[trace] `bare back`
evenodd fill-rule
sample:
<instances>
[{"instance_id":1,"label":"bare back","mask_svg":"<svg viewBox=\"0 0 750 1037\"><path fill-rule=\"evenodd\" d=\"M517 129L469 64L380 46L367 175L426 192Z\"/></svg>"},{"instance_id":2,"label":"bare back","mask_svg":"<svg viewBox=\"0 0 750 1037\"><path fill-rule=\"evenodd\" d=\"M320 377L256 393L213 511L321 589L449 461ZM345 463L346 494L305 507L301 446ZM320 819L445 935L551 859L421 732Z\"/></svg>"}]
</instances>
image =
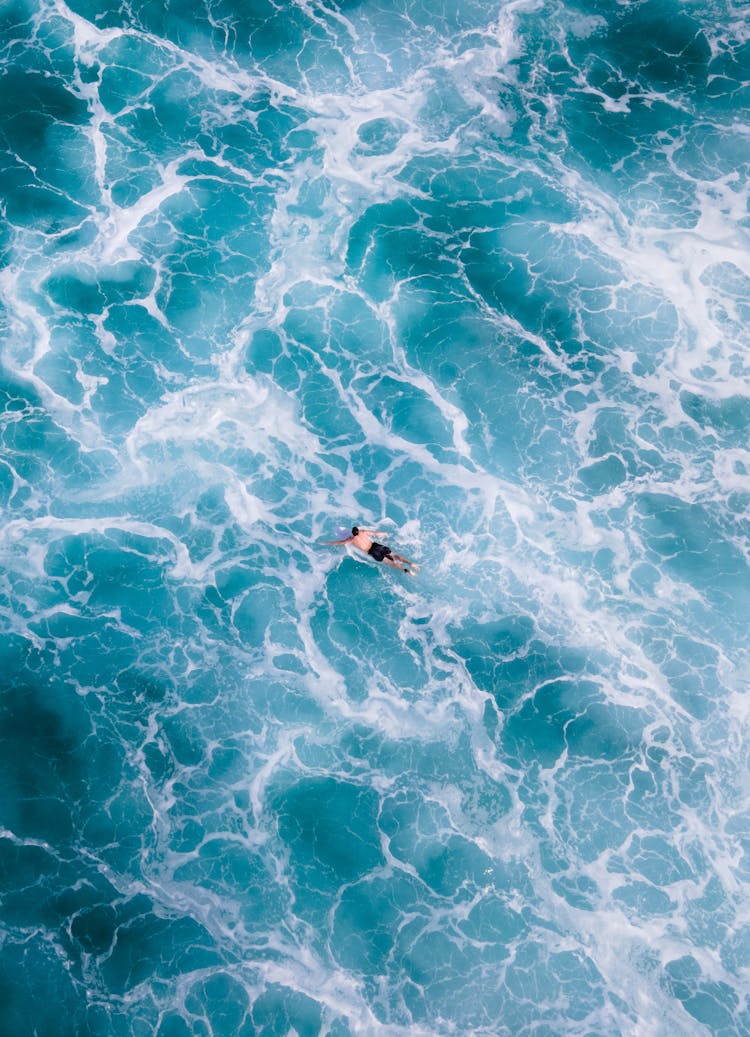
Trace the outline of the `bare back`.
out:
<instances>
[{"instance_id":1,"label":"bare back","mask_svg":"<svg viewBox=\"0 0 750 1037\"><path fill-rule=\"evenodd\" d=\"M360 529L356 536L351 537L350 542L356 547L366 553L368 553L374 541L369 532Z\"/></svg>"}]
</instances>

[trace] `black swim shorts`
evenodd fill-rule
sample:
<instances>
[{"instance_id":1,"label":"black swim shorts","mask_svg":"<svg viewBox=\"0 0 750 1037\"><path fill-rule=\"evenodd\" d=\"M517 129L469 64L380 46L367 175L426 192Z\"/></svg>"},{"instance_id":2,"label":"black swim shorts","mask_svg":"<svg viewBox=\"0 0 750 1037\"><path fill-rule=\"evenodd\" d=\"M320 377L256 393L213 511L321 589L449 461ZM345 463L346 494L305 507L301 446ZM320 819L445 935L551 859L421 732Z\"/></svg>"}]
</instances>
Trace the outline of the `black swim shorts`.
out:
<instances>
[{"instance_id":1,"label":"black swim shorts","mask_svg":"<svg viewBox=\"0 0 750 1037\"><path fill-rule=\"evenodd\" d=\"M369 549L368 554L373 557L376 561L381 562L387 557L391 556L391 550L386 546L377 542L373 542Z\"/></svg>"}]
</instances>

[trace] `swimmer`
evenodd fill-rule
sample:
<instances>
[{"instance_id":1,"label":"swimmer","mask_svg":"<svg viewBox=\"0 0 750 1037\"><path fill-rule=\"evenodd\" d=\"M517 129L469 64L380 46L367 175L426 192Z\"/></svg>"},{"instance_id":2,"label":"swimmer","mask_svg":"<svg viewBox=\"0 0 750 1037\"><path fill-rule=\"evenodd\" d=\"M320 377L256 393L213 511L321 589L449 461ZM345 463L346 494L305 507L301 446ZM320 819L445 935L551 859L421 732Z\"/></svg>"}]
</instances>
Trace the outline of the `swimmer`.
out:
<instances>
[{"instance_id":1,"label":"swimmer","mask_svg":"<svg viewBox=\"0 0 750 1037\"><path fill-rule=\"evenodd\" d=\"M392 552L390 548L374 540L374 537L387 537L388 533L380 531L366 530L353 526L351 536L337 541L325 542L326 546L341 546L351 544L370 556L377 561L385 563L413 576L420 567L401 555Z\"/></svg>"}]
</instances>

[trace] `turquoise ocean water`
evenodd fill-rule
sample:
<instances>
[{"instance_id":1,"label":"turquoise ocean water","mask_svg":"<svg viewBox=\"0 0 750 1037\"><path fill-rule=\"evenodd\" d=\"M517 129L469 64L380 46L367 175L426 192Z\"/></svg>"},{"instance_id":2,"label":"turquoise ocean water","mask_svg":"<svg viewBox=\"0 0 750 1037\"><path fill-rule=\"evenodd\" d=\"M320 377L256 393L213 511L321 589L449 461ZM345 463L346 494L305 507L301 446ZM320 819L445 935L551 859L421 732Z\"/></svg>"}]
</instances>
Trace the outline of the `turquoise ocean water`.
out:
<instances>
[{"instance_id":1,"label":"turquoise ocean water","mask_svg":"<svg viewBox=\"0 0 750 1037\"><path fill-rule=\"evenodd\" d=\"M750 233L750 8L731 2L520 0L129 0L1 0L0 59L0 1037L355 1037L743 1037L750 1033ZM390 532L390 545L423 564L416 580L320 542L344 535L353 523Z\"/></svg>"}]
</instances>

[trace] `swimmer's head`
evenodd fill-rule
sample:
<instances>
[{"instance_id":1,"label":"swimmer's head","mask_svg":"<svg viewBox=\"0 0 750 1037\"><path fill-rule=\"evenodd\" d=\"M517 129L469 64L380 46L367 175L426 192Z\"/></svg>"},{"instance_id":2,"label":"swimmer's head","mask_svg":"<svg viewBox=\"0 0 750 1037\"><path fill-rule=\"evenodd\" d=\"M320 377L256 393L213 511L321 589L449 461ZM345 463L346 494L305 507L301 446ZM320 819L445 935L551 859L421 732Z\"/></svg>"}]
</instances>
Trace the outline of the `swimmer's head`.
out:
<instances>
[{"instance_id":1,"label":"swimmer's head","mask_svg":"<svg viewBox=\"0 0 750 1037\"><path fill-rule=\"evenodd\" d=\"M353 526L352 529L352 535L356 537L359 533L359 529L357 526Z\"/></svg>"}]
</instances>

